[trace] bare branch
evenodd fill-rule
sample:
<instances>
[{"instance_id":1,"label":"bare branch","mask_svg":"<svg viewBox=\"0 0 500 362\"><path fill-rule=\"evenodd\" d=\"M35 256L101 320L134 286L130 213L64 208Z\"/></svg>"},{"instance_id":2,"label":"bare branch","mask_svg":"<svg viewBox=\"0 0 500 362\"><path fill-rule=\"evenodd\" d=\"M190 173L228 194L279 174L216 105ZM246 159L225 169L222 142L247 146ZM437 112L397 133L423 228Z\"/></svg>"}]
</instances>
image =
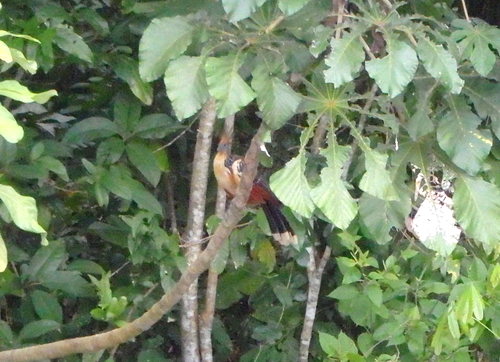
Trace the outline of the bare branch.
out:
<instances>
[{"instance_id":1,"label":"bare branch","mask_svg":"<svg viewBox=\"0 0 500 362\"><path fill-rule=\"evenodd\" d=\"M206 249L201 253L196 261L190 265L172 289L139 318L120 328L90 336L68 339L50 343L0 352L0 361L23 361L59 358L70 354L81 353L90 353L109 348L127 341L147 330L158 321L180 300L182 295L186 292L191 284L202 272L206 270L222 245L244 214L246 204L257 170L257 159L265 126L262 125L252 140L250 147L245 157L247 167L244 172L237 192L223 220L216 230Z\"/></svg>"}]
</instances>

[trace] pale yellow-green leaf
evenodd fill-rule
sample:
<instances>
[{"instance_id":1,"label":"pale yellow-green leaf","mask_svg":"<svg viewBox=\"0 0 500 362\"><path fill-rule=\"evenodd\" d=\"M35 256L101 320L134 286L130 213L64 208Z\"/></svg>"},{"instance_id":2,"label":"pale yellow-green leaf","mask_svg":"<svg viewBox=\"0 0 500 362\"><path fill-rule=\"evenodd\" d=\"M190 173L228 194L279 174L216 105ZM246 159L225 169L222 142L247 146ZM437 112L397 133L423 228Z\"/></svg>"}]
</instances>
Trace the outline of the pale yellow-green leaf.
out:
<instances>
[{"instance_id":1,"label":"pale yellow-green leaf","mask_svg":"<svg viewBox=\"0 0 500 362\"><path fill-rule=\"evenodd\" d=\"M13 60L12 54L10 48L2 41L0 41L0 60L2 60L6 62L7 63L11 63Z\"/></svg>"},{"instance_id":2,"label":"pale yellow-green leaf","mask_svg":"<svg viewBox=\"0 0 500 362\"><path fill-rule=\"evenodd\" d=\"M6 80L1 82L0 83L0 95L2 95L24 103L36 102L42 104L48 101L52 97L57 95L57 91L53 90L37 93L32 92L26 87L22 85L16 80Z\"/></svg>"},{"instance_id":3,"label":"pale yellow-green leaf","mask_svg":"<svg viewBox=\"0 0 500 362\"><path fill-rule=\"evenodd\" d=\"M0 233L0 272L2 272L6 269L8 260L7 250L5 244L5 243Z\"/></svg>"},{"instance_id":4,"label":"pale yellow-green leaf","mask_svg":"<svg viewBox=\"0 0 500 362\"><path fill-rule=\"evenodd\" d=\"M15 119L11 113L7 109L0 105L0 135L5 138L8 142L12 143L16 143L23 138L24 132L22 127L18 125Z\"/></svg>"}]
</instances>

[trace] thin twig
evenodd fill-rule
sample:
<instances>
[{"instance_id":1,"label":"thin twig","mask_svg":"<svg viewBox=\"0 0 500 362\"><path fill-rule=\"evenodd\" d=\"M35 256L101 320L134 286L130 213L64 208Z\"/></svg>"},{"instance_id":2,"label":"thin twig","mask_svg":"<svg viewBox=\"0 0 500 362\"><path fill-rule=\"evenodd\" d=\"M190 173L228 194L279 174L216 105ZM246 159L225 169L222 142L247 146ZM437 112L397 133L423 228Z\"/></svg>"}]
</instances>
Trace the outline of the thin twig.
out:
<instances>
[{"instance_id":1,"label":"thin twig","mask_svg":"<svg viewBox=\"0 0 500 362\"><path fill-rule=\"evenodd\" d=\"M366 53L367 53L371 60L376 59L375 55L372 52L369 46L366 42L362 36L359 37L359 38L364 48Z\"/></svg>"},{"instance_id":2,"label":"thin twig","mask_svg":"<svg viewBox=\"0 0 500 362\"><path fill-rule=\"evenodd\" d=\"M181 137L189 130L190 130L192 125L198 120L199 116L196 116L191 122L183 131L166 144L160 147L153 151L155 153L167 148L174 143Z\"/></svg>"},{"instance_id":3,"label":"thin twig","mask_svg":"<svg viewBox=\"0 0 500 362\"><path fill-rule=\"evenodd\" d=\"M464 13L466 20L466 21L470 23L471 21L468 14L468 10L466 5L465 0L461 0L462 5Z\"/></svg>"}]
</instances>

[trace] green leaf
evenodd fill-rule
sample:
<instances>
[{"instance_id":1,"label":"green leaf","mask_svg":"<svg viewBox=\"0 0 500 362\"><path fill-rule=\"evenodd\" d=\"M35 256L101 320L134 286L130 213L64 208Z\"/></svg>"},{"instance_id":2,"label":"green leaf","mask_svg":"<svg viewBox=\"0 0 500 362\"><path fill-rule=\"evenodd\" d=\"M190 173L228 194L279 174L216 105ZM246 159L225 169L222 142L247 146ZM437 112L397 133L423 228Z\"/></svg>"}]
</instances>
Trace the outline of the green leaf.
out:
<instances>
[{"instance_id":1,"label":"green leaf","mask_svg":"<svg viewBox=\"0 0 500 362\"><path fill-rule=\"evenodd\" d=\"M27 324L22 328L19 334L19 339L24 341L37 338L45 334L55 330L59 329L60 325L58 322L51 320L40 320L38 321L34 321Z\"/></svg>"},{"instance_id":2,"label":"green leaf","mask_svg":"<svg viewBox=\"0 0 500 362\"><path fill-rule=\"evenodd\" d=\"M225 11L229 16L229 21L233 22L233 23L249 17L256 9L264 4L266 0L247 0L243 1L237 0L222 0L222 4Z\"/></svg>"},{"instance_id":3,"label":"green leaf","mask_svg":"<svg viewBox=\"0 0 500 362\"><path fill-rule=\"evenodd\" d=\"M170 62L164 74L164 81L168 97L171 101L175 112L178 118L182 120L195 114L207 100L209 96L205 73L205 57L194 57L183 56ZM178 81L182 78L182 82Z\"/></svg>"},{"instance_id":4,"label":"green leaf","mask_svg":"<svg viewBox=\"0 0 500 362\"><path fill-rule=\"evenodd\" d=\"M3 237L2 237L0 233L0 273L4 271L5 271L6 268L8 263L8 256L7 251Z\"/></svg>"},{"instance_id":5,"label":"green leaf","mask_svg":"<svg viewBox=\"0 0 500 362\"><path fill-rule=\"evenodd\" d=\"M280 302L283 306L284 308L289 307L293 304L293 300L292 295L290 288L289 288L282 283L276 281L271 283L273 291L276 296Z\"/></svg>"},{"instance_id":6,"label":"green leaf","mask_svg":"<svg viewBox=\"0 0 500 362\"><path fill-rule=\"evenodd\" d=\"M143 80L140 76L137 61L129 57L122 55L116 55L111 58L110 63L117 76L128 84L130 89L134 95L146 105L151 105L153 98L153 91L151 85Z\"/></svg>"},{"instance_id":7,"label":"green leaf","mask_svg":"<svg viewBox=\"0 0 500 362\"><path fill-rule=\"evenodd\" d=\"M11 48L10 50L12 57L13 61L20 65L23 69L31 74L35 74L38 68L38 64L33 60L27 59L23 53L17 49Z\"/></svg>"},{"instance_id":8,"label":"green leaf","mask_svg":"<svg viewBox=\"0 0 500 362\"><path fill-rule=\"evenodd\" d=\"M56 30L56 34L54 38L54 41L60 49L79 58L80 59L90 63L94 62L93 61L93 54L90 48L85 42L80 35L76 34L71 28L59 26Z\"/></svg>"},{"instance_id":9,"label":"green leaf","mask_svg":"<svg viewBox=\"0 0 500 362\"><path fill-rule=\"evenodd\" d=\"M381 289L379 285L375 283L370 284L364 288L365 292L369 298L375 306L380 307L382 304L383 298L383 294Z\"/></svg>"},{"instance_id":10,"label":"green leaf","mask_svg":"<svg viewBox=\"0 0 500 362\"><path fill-rule=\"evenodd\" d=\"M126 144L126 149L127 155L130 161L144 176L151 184L156 187L160 180L162 172L158 166L156 160L155 155L147 145L141 142L135 141Z\"/></svg>"},{"instance_id":11,"label":"green leaf","mask_svg":"<svg viewBox=\"0 0 500 362\"><path fill-rule=\"evenodd\" d=\"M40 247L31 259L29 264L26 269L23 270L23 274L27 275L31 281L41 281L47 275L53 274L65 259L66 255L64 245L61 241L55 240L48 245Z\"/></svg>"},{"instance_id":12,"label":"green leaf","mask_svg":"<svg viewBox=\"0 0 500 362\"><path fill-rule=\"evenodd\" d=\"M210 265L211 270L212 270L217 274L221 274L224 270L226 266L229 255L229 244L228 240L226 240L221 247L212 261Z\"/></svg>"},{"instance_id":13,"label":"green leaf","mask_svg":"<svg viewBox=\"0 0 500 362\"><path fill-rule=\"evenodd\" d=\"M271 176L270 181L270 185L272 190L283 203L302 216L307 218L311 217L314 210L314 204L310 196L310 187L304 174L305 170L306 159L305 155L302 151L299 155L292 159L280 170Z\"/></svg>"},{"instance_id":14,"label":"green leaf","mask_svg":"<svg viewBox=\"0 0 500 362\"><path fill-rule=\"evenodd\" d=\"M170 60L174 59L183 53L191 43L194 29L186 20L184 17L178 16L174 17L166 17L153 19L144 32L139 44L139 72L142 78L146 81L152 81L158 78L164 74Z\"/></svg>"},{"instance_id":15,"label":"green leaf","mask_svg":"<svg viewBox=\"0 0 500 362\"><path fill-rule=\"evenodd\" d=\"M50 98L57 95L57 93L55 90L51 90L40 93L35 93L31 92L28 88L22 85L18 81L12 80L7 80L0 82L0 94L18 101L25 103L36 102L40 104L46 103Z\"/></svg>"},{"instance_id":16,"label":"green leaf","mask_svg":"<svg viewBox=\"0 0 500 362\"><path fill-rule=\"evenodd\" d=\"M57 271L50 273L45 274L41 280L40 279L41 284L50 289L55 290L60 290L66 293L71 296L76 297L93 297L94 293L90 284L78 272L72 271L61 271L57 270Z\"/></svg>"},{"instance_id":17,"label":"green leaf","mask_svg":"<svg viewBox=\"0 0 500 362\"><path fill-rule=\"evenodd\" d=\"M68 176L66 168L62 162L55 158L50 156L42 156L36 160L36 163L40 164L46 169L53 172L57 175L63 180L65 181L69 181L69 176Z\"/></svg>"},{"instance_id":18,"label":"green leaf","mask_svg":"<svg viewBox=\"0 0 500 362\"><path fill-rule=\"evenodd\" d=\"M361 224L363 232L366 236L376 241L382 245L392 239L389 233L392 227L400 228L404 226L404 221L406 217L410 212L411 208L411 199L402 196L401 201L388 201L377 198L366 193L361 196L359 203L359 213L361 217Z\"/></svg>"},{"instance_id":19,"label":"green leaf","mask_svg":"<svg viewBox=\"0 0 500 362\"><path fill-rule=\"evenodd\" d=\"M417 48L418 55L428 73L441 82L451 93L458 94L461 92L464 82L459 76L457 70L457 63L454 57L441 45L435 43L426 37L421 36L419 40Z\"/></svg>"},{"instance_id":20,"label":"green leaf","mask_svg":"<svg viewBox=\"0 0 500 362\"><path fill-rule=\"evenodd\" d=\"M7 109L0 105L0 135L7 141L11 143L17 143L22 139L24 135L24 131L22 127L18 125L15 119L11 113Z\"/></svg>"},{"instance_id":21,"label":"green leaf","mask_svg":"<svg viewBox=\"0 0 500 362\"><path fill-rule=\"evenodd\" d=\"M341 177L342 173L342 167L349 157L350 147L346 146L339 146L334 139L330 139L328 148L322 151L322 154L327 157L327 162L328 166L323 168L321 172L321 183L311 191L311 198L316 205L328 219L333 224L341 229L346 229L357 214L357 205L355 201L349 193L344 182Z\"/></svg>"},{"instance_id":22,"label":"green leaf","mask_svg":"<svg viewBox=\"0 0 500 362\"><path fill-rule=\"evenodd\" d=\"M348 354L357 354L358 350L353 340L346 335L345 333L341 332L340 332L338 336L338 344L340 348L338 353L342 356L346 356Z\"/></svg>"},{"instance_id":23,"label":"green leaf","mask_svg":"<svg viewBox=\"0 0 500 362\"><path fill-rule=\"evenodd\" d=\"M437 131L437 137L439 145L448 155L456 165L463 169L471 175L475 175L481 168L483 163L490 151L492 144L492 138L490 130L481 130L477 129L482 120L471 112L463 97L454 96L449 98L450 109L440 121Z\"/></svg>"},{"instance_id":24,"label":"green leaf","mask_svg":"<svg viewBox=\"0 0 500 362\"><path fill-rule=\"evenodd\" d=\"M281 128L287 120L289 120L295 113L301 101L301 97L287 84L277 77L270 75L270 71L264 62L261 66L257 66L253 73L253 77L251 85L257 94L257 101L259 108L263 114L263 119L269 127L273 130Z\"/></svg>"},{"instance_id":25,"label":"green leaf","mask_svg":"<svg viewBox=\"0 0 500 362\"><path fill-rule=\"evenodd\" d=\"M11 63L13 60L13 59L10 48L2 41L0 41L0 60L1 60L7 63Z\"/></svg>"},{"instance_id":26,"label":"green leaf","mask_svg":"<svg viewBox=\"0 0 500 362\"><path fill-rule=\"evenodd\" d=\"M279 0L278 2L278 6L281 11L286 15L288 16L292 15L302 9L310 0Z\"/></svg>"},{"instance_id":27,"label":"green leaf","mask_svg":"<svg viewBox=\"0 0 500 362\"><path fill-rule=\"evenodd\" d=\"M13 345L14 340L14 336L12 331L9 325L4 321L0 321L0 341L2 341L2 344L9 346Z\"/></svg>"},{"instance_id":28,"label":"green leaf","mask_svg":"<svg viewBox=\"0 0 500 362\"><path fill-rule=\"evenodd\" d=\"M359 71L362 64L365 59L365 55L362 44L359 37L360 36L359 32L351 32L353 33L344 32L342 38L337 39L333 37L331 39L331 51L325 62L329 69L324 70L325 82L333 83L336 87L338 87L353 80Z\"/></svg>"},{"instance_id":29,"label":"green leaf","mask_svg":"<svg viewBox=\"0 0 500 362\"><path fill-rule=\"evenodd\" d=\"M319 339L320 345L323 351L329 356L337 356L337 351L340 347L339 343L337 339L337 338L330 334L319 331Z\"/></svg>"},{"instance_id":30,"label":"green leaf","mask_svg":"<svg viewBox=\"0 0 500 362\"><path fill-rule=\"evenodd\" d=\"M276 264L276 252L269 240L266 239L259 241L253 251L253 252L256 257L258 261L265 265L269 272L273 270Z\"/></svg>"},{"instance_id":31,"label":"green leaf","mask_svg":"<svg viewBox=\"0 0 500 362\"><path fill-rule=\"evenodd\" d=\"M141 138L150 139L160 139L170 134L178 131L185 128L185 126L183 126L177 122L171 117L165 114L161 113L156 113L144 116L134 130L134 135Z\"/></svg>"},{"instance_id":32,"label":"green leaf","mask_svg":"<svg viewBox=\"0 0 500 362\"><path fill-rule=\"evenodd\" d=\"M357 288L353 285L347 284L349 285L342 285L338 287L327 296L333 298L340 300L346 300L356 298L360 293Z\"/></svg>"},{"instance_id":33,"label":"green leaf","mask_svg":"<svg viewBox=\"0 0 500 362\"><path fill-rule=\"evenodd\" d=\"M455 191L453 198L455 213L457 220L462 228L465 230L466 234L480 242L488 244L492 247L500 240L500 223L498 223L498 215L500 215L500 190L494 185L478 178L460 177L456 180Z\"/></svg>"},{"instance_id":34,"label":"green leaf","mask_svg":"<svg viewBox=\"0 0 500 362\"><path fill-rule=\"evenodd\" d=\"M430 101L436 87L436 80L419 79L415 79L413 83L415 85L416 91L415 97L417 101L415 105L415 111L411 116L406 125L406 129L413 140L416 140L434 131L434 124L429 115L432 111Z\"/></svg>"},{"instance_id":35,"label":"green leaf","mask_svg":"<svg viewBox=\"0 0 500 362\"><path fill-rule=\"evenodd\" d=\"M113 110L114 122L119 128L119 132L123 135L127 135L131 133L139 122L141 114L141 106L135 97L130 96L128 93L119 93L115 99L114 104Z\"/></svg>"},{"instance_id":36,"label":"green leaf","mask_svg":"<svg viewBox=\"0 0 500 362\"><path fill-rule=\"evenodd\" d=\"M359 183L359 187L364 191L377 198L390 201L399 199L397 193L394 187L389 173L386 169L388 155L375 150L368 150L364 152L365 158L365 165L366 171Z\"/></svg>"},{"instance_id":37,"label":"green leaf","mask_svg":"<svg viewBox=\"0 0 500 362\"><path fill-rule=\"evenodd\" d=\"M89 117L74 124L65 134L63 140L68 143L73 144L84 144L99 138L106 138L114 135L118 133L118 126L107 118L99 117Z\"/></svg>"},{"instance_id":38,"label":"green leaf","mask_svg":"<svg viewBox=\"0 0 500 362\"><path fill-rule=\"evenodd\" d=\"M374 79L383 92L388 93L391 98L395 97L402 92L408 83L412 80L418 65L418 61L416 53L411 47L404 42L398 40L391 35L386 39L387 45L387 55L383 58L370 60L365 63L365 67L371 78Z\"/></svg>"},{"instance_id":39,"label":"green leaf","mask_svg":"<svg viewBox=\"0 0 500 362\"><path fill-rule=\"evenodd\" d=\"M37 314L41 319L52 320L58 323L62 323L63 319L63 314L62 309L56 297L52 294L39 290L35 290L31 295L31 299L34 307Z\"/></svg>"},{"instance_id":40,"label":"green leaf","mask_svg":"<svg viewBox=\"0 0 500 362\"><path fill-rule=\"evenodd\" d=\"M238 71L244 60L238 54L215 58L208 58L205 66L207 78L207 82L209 87L209 92L217 101L217 115L222 118L234 114L249 103L255 98L255 94L251 88L245 83L238 73Z\"/></svg>"},{"instance_id":41,"label":"green leaf","mask_svg":"<svg viewBox=\"0 0 500 362\"><path fill-rule=\"evenodd\" d=\"M316 58L327 49L334 30L333 28L329 27L320 24L313 29L314 36L309 48L310 53Z\"/></svg>"},{"instance_id":42,"label":"green leaf","mask_svg":"<svg viewBox=\"0 0 500 362\"><path fill-rule=\"evenodd\" d=\"M22 196L10 186L4 185L0 185L0 198L6 207L14 223L23 230L40 234L42 234L42 239L45 239L46 231L38 224L37 217L37 213L36 202L32 197Z\"/></svg>"},{"instance_id":43,"label":"green leaf","mask_svg":"<svg viewBox=\"0 0 500 362\"><path fill-rule=\"evenodd\" d=\"M490 82L484 79L476 79L465 84L464 89L465 94L469 97L473 104L476 111L483 120L490 116L492 123L492 130L499 139L500 137L500 83Z\"/></svg>"}]
</instances>

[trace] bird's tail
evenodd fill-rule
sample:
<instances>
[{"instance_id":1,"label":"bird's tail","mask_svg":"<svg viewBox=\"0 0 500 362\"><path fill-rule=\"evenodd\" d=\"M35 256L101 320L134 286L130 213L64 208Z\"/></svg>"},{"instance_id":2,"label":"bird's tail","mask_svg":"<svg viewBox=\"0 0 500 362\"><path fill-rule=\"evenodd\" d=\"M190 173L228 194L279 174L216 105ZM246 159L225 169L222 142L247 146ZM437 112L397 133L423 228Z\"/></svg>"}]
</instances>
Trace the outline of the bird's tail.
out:
<instances>
[{"instance_id":1,"label":"bird's tail","mask_svg":"<svg viewBox=\"0 0 500 362\"><path fill-rule=\"evenodd\" d=\"M261 205L268 221L269 226L274 239L283 245L288 245L292 244L297 243L297 237L295 234L288 221L281 211L280 206L268 201Z\"/></svg>"}]
</instances>

